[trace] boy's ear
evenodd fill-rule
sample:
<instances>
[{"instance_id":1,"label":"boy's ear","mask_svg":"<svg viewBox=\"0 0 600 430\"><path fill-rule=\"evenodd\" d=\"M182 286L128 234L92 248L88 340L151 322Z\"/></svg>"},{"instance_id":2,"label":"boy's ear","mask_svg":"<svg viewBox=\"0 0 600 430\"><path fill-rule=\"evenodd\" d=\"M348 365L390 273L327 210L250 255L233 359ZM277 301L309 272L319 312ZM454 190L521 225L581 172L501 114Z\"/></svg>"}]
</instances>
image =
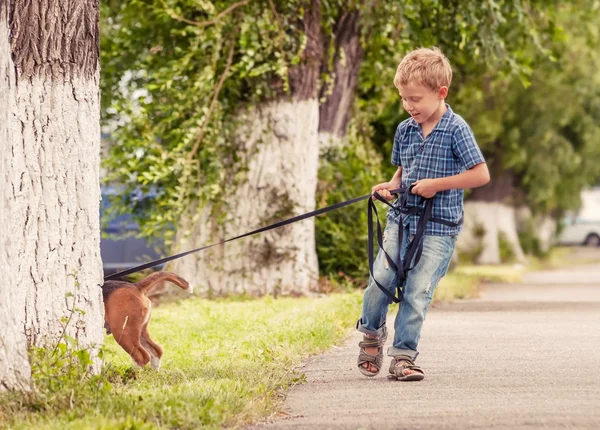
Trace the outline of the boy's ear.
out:
<instances>
[{"instance_id":1,"label":"boy's ear","mask_svg":"<svg viewBox=\"0 0 600 430\"><path fill-rule=\"evenodd\" d=\"M441 87L440 88L438 94L439 99L444 99L447 97L448 93L448 87L444 86L443 86Z\"/></svg>"}]
</instances>

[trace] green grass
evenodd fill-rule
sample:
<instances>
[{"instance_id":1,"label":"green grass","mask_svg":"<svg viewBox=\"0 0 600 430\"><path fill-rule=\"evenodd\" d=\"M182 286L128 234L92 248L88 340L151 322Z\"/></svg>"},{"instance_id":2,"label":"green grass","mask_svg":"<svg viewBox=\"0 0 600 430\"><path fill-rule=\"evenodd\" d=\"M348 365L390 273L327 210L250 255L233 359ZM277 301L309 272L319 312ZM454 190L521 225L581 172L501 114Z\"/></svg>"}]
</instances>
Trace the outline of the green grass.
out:
<instances>
[{"instance_id":1,"label":"green grass","mask_svg":"<svg viewBox=\"0 0 600 430\"><path fill-rule=\"evenodd\" d=\"M459 265L442 279L435 292L434 297L434 301L448 301L452 300L472 298L478 295L479 288L483 282L502 282L509 283L518 282L526 269L522 267L513 265L483 266L469 265Z\"/></svg>"},{"instance_id":2,"label":"green grass","mask_svg":"<svg viewBox=\"0 0 600 430\"><path fill-rule=\"evenodd\" d=\"M435 291L434 300L445 301L477 297L479 289L484 282L508 283L517 283L521 281L524 274L528 272L540 270L550 270L579 265L600 263L600 249L595 249L571 247L556 247L551 249L547 255L542 258L529 256L527 265L518 264L480 265L460 264L443 278Z\"/></svg>"},{"instance_id":3,"label":"green grass","mask_svg":"<svg viewBox=\"0 0 600 430\"><path fill-rule=\"evenodd\" d=\"M596 263L600 263L600 249L596 248L578 247L555 247L543 258L534 259L529 266L529 270L540 270L559 269L565 267L590 264Z\"/></svg>"},{"instance_id":4,"label":"green grass","mask_svg":"<svg viewBox=\"0 0 600 430\"><path fill-rule=\"evenodd\" d=\"M80 385L65 383L63 400L58 402L56 393L40 393L28 400L12 394L0 399L0 427L48 429L83 429L218 428L238 425L273 413L279 404L281 391L303 378L295 369L308 356L324 350L341 341L360 314L361 293L337 294L317 299L269 298L244 301L191 299L154 308L150 329L152 335L165 349L161 370L134 369L136 378L132 378L131 360L110 337L106 340L111 366L106 376L112 381L112 389L101 395L90 395L84 381Z\"/></svg>"}]
</instances>

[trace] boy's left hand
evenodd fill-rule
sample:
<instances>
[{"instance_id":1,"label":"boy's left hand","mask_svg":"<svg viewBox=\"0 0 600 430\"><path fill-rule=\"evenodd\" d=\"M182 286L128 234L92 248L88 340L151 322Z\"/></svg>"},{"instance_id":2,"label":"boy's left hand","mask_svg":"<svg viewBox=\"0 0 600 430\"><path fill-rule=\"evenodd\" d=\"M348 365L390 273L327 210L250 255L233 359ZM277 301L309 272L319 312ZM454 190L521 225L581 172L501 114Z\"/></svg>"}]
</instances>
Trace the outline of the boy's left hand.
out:
<instances>
[{"instance_id":1,"label":"boy's left hand","mask_svg":"<svg viewBox=\"0 0 600 430\"><path fill-rule=\"evenodd\" d=\"M412 193L420 195L425 198L432 198L437 192L436 181L433 179L422 179L413 183Z\"/></svg>"}]
</instances>

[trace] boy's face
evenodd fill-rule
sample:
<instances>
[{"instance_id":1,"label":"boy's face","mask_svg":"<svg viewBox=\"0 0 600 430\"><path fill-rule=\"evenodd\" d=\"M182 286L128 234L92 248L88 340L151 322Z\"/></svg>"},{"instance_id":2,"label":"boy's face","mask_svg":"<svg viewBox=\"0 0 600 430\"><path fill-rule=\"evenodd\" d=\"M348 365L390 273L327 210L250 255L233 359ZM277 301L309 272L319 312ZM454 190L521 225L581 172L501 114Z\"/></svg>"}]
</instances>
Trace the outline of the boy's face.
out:
<instances>
[{"instance_id":1,"label":"boy's face","mask_svg":"<svg viewBox=\"0 0 600 430\"><path fill-rule=\"evenodd\" d=\"M409 83L405 86L400 85L398 88L402 100L403 108L414 118L417 123L422 124L429 120L432 116L440 107L448 93L448 88L444 86L440 88L437 92L418 84Z\"/></svg>"}]
</instances>

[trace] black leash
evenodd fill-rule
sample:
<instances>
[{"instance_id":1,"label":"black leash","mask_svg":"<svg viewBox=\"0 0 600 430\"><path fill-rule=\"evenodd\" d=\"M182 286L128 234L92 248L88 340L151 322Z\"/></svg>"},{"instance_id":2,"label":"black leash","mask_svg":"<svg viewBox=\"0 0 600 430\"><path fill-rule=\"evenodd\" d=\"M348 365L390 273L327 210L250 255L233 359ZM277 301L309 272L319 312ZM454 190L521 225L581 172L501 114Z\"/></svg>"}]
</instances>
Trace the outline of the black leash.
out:
<instances>
[{"instance_id":1,"label":"black leash","mask_svg":"<svg viewBox=\"0 0 600 430\"><path fill-rule=\"evenodd\" d=\"M287 225L325 213L353 204L371 197L371 193L367 195L362 196L313 211L257 229L247 233L212 244L174 255L156 260L128 269L115 273L105 277L104 281L117 279L130 274L165 263L188 255L197 252L219 245L249 236Z\"/></svg>"},{"instance_id":2,"label":"black leash","mask_svg":"<svg viewBox=\"0 0 600 430\"><path fill-rule=\"evenodd\" d=\"M399 303L402 299L402 285L407 276L408 271L413 269L418 263L423 251L423 241L425 228L429 221L440 223L453 227L462 224L462 218L458 223L454 223L440 219L432 218L433 198L428 199L422 198L421 203L424 203L423 212L419 206L407 206L407 200L413 186L389 191L393 194L399 194L399 209L402 214L413 214L420 215L415 236L411 242L403 260L400 252L403 241L403 225L398 226L398 261L394 262L383 247L383 233L374 200L369 197L374 197L392 208L394 206L376 192L339 203L278 222L226 240L156 260L128 269L115 273L104 278L104 281L112 280L186 256L219 245L290 224L338 209L368 199L368 251L370 275L376 284L388 297L392 302ZM390 266L398 275L396 288L398 296L389 291L374 278L373 271L374 258L373 247L373 212L376 220L378 244Z\"/></svg>"}]
</instances>

